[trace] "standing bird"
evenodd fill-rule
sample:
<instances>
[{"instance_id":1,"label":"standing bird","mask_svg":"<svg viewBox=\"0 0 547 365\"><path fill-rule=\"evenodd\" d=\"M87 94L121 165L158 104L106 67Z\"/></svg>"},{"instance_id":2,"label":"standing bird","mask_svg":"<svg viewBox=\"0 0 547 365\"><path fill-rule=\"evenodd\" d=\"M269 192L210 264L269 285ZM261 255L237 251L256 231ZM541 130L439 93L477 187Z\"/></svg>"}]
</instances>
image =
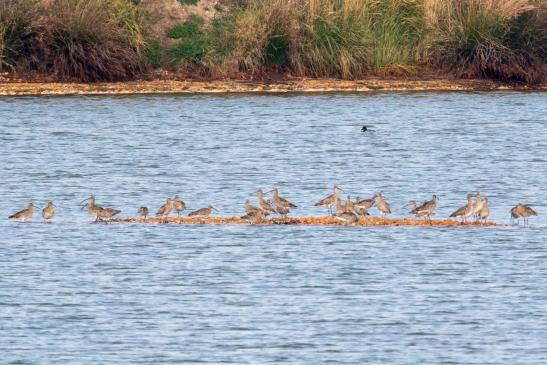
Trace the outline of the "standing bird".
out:
<instances>
[{"instance_id":1,"label":"standing bird","mask_svg":"<svg viewBox=\"0 0 547 365\"><path fill-rule=\"evenodd\" d=\"M172 211L174 207L174 203L172 199L171 198L167 198L166 203L162 205L156 213L156 216L159 217L167 217Z\"/></svg>"},{"instance_id":2,"label":"standing bird","mask_svg":"<svg viewBox=\"0 0 547 365\"><path fill-rule=\"evenodd\" d=\"M483 201L483 205L481 209L478 213L478 218L483 221L486 222L486 221L489 216L490 212L489 210L488 199L486 196Z\"/></svg>"},{"instance_id":3,"label":"standing bird","mask_svg":"<svg viewBox=\"0 0 547 365\"><path fill-rule=\"evenodd\" d=\"M527 221L530 216L537 216L537 212L527 205L519 203L516 206L511 209L511 215L512 219L517 219L517 223L518 225L518 220L522 217L524 220L524 225L526 226Z\"/></svg>"},{"instance_id":4,"label":"standing bird","mask_svg":"<svg viewBox=\"0 0 547 365\"><path fill-rule=\"evenodd\" d=\"M277 188L275 188L270 191L266 193L273 192L273 202L275 209L278 213L282 215L286 215L290 212L290 208L296 208L297 206L284 198L279 196L279 193Z\"/></svg>"},{"instance_id":5,"label":"standing bird","mask_svg":"<svg viewBox=\"0 0 547 365\"><path fill-rule=\"evenodd\" d=\"M332 209L332 206L335 204L336 198L338 195L338 191L344 191L341 189L335 184L333 187L333 191L330 195L316 203L315 206L318 207L326 207L329 209L329 213Z\"/></svg>"},{"instance_id":6,"label":"standing bird","mask_svg":"<svg viewBox=\"0 0 547 365\"><path fill-rule=\"evenodd\" d=\"M335 215L341 214L346 212L345 209L345 204L342 204L340 198L338 194L336 194L334 203L335 207Z\"/></svg>"},{"instance_id":7,"label":"standing bird","mask_svg":"<svg viewBox=\"0 0 547 365\"><path fill-rule=\"evenodd\" d=\"M27 208L13 214L8 217L10 219L17 219L23 222L32 217L34 206L32 202L30 202L27 207Z\"/></svg>"},{"instance_id":8,"label":"standing bird","mask_svg":"<svg viewBox=\"0 0 547 365\"><path fill-rule=\"evenodd\" d=\"M347 199L344 205L344 211L347 212L353 213L355 210L355 203L351 200L351 196L349 195L348 194Z\"/></svg>"},{"instance_id":9,"label":"standing bird","mask_svg":"<svg viewBox=\"0 0 547 365\"><path fill-rule=\"evenodd\" d=\"M264 200L263 195L263 191L260 189L257 190L258 198L258 209L262 212L264 216L266 216L272 213L276 213L277 212L273 209L269 200Z\"/></svg>"},{"instance_id":10,"label":"standing bird","mask_svg":"<svg viewBox=\"0 0 547 365\"><path fill-rule=\"evenodd\" d=\"M47 205L42 211L42 217L47 221L51 220L53 217L55 213L55 207L54 205L50 200Z\"/></svg>"},{"instance_id":11,"label":"standing bird","mask_svg":"<svg viewBox=\"0 0 547 365\"><path fill-rule=\"evenodd\" d=\"M372 208L374 206L375 202L376 194L372 196L372 198L360 200L358 198L357 200L354 204L354 205L356 212L364 216L369 215L368 213L368 209Z\"/></svg>"},{"instance_id":12,"label":"standing bird","mask_svg":"<svg viewBox=\"0 0 547 365\"><path fill-rule=\"evenodd\" d=\"M142 218L143 216L143 220L146 220L149 213L149 209L147 207L143 206L142 206L138 208L138 213Z\"/></svg>"},{"instance_id":13,"label":"standing bird","mask_svg":"<svg viewBox=\"0 0 547 365\"><path fill-rule=\"evenodd\" d=\"M251 204L249 199L246 199L244 207L246 215L247 214L255 213L261 211L256 207Z\"/></svg>"},{"instance_id":14,"label":"standing bird","mask_svg":"<svg viewBox=\"0 0 547 365\"><path fill-rule=\"evenodd\" d=\"M189 213L188 216L191 217L193 216L198 217L205 217L209 216L214 208L213 207L210 203L207 208L202 208Z\"/></svg>"},{"instance_id":15,"label":"standing bird","mask_svg":"<svg viewBox=\"0 0 547 365\"><path fill-rule=\"evenodd\" d=\"M178 218L179 217L180 217L181 212L185 210L186 209L186 205L185 204L178 195L176 195L173 200L174 208L176 210Z\"/></svg>"},{"instance_id":16,"label":"standing bird","mask_svg":"<svg viewBox=\"0 0 547 365\"><path fill-rule=\"evenodd\" d=\"M106 220L112 220L113 216L118 214L122 211L116 209L110 208L105 208L95 204L95 199L94 195L90 195L88 198L83 200L82 203L86 201L88 202L82 206L82 209L85 209L91 216L95 217L95 222Z\"/></svg>"},{"instance_id":17,"label":"standing bird","mask_svg":"<svg viewBox=\"0 0 547 365\"><path fill-rule=\"evenodd\" d=\"M384 218L387 214L391 214L390 206L384 199L381 193L378 193L375 198L375 202L379 211L384 215Z\"/></svg>"},{"instance_id":18,"label":"standing bird","mask_svg":"<svg viewBox=\"0 0 547 365\"><path fill-rule=\"evenodd\" d=\"M418 207L416 207L416 203L411 201L411 213L412 213L417 217L423 217L421 216L427 217L430 222L431 220L431 216L436 208L438 199L436 195L433 195L431 200L425 202L421 205ZM412 206L412 203L413 203L414 206Z\"/></svg>"},{"instance_id":19,"label":"standing bird","mask_svg":"<svg viewBox=\"0 0 547 365\"><path fill-rule=\"evenodd\" d=\"M476 222L479 218L478 215L484 204L484 201L481 199L480 192L477 192L473 206L473 214L472 214L475 218Z\"/></svg>"},{"instance_id":20,"label":"standing bird","mask_svg":"<svg viewBox=\"0 0 547 365\"><path fill-rule=\"evenodd\" d=\"M468 201L466 205L458 209L449 216L452 217L461 217L462 219L462 223L466 222L467 218L473 215L474 209L474 205L473 198L472 194L467 194L467 199Z\"/></svg>"}]
</instances>

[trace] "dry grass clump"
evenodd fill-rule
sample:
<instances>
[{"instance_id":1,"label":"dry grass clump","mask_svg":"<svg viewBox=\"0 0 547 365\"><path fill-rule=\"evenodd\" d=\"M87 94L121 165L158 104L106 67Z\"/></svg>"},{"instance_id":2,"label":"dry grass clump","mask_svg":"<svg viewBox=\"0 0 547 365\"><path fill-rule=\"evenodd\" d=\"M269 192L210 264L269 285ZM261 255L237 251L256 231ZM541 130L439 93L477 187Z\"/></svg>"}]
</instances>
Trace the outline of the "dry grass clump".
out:
<instances>
[{"instance_id":1,"label":"dry grass clump","mask_svg":"<svg viewBox=\"0 0 547 365\"><path fill-rule=\"evenodd\" d=\"M60 79L75 79L89 82L106 80L113 81L133 78L140 73L143 65L140 50L144 42L141 27L141 20L133 4L123 0L0 0L0 46L0 56L4 67L26 69L34 69L55 75Z\"/></svg>"},{"instance_id":2,"label":"dry grass clump","mask_svg":"<svg viewBox=\"0 0 547 365\"><path fill-rule=\"evenodd\" d=\"M530 83L541 82L545 75L545 46L547 39L545 4L528 0L428 0L428 22L431 27L432 37L430 47L430 63L455 70L459 77L483 77L506 80L524 81Z\"/></svg>"}]
</instances>

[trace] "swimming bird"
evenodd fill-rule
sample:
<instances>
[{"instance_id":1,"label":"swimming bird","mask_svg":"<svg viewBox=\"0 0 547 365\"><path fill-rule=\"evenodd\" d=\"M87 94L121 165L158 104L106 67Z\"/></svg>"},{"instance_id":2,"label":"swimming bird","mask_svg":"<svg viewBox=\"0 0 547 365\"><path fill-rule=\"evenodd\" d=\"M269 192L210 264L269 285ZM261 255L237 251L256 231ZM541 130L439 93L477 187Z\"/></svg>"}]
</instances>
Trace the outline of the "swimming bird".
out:
<instances>
[{"instance_id":1,"label":"swimming bird","mask_svg":"<svg viewBox=\"0 0 547 365\"><path fill-rule=\"evenodd\" d=\"M362 125L361 132L366 133L367 131L372 132L373 132L375 131L369 128L365 125L363 127Z\"/></svg>"},{"instance_id":2,"label":"swimming bird","mask_svg":"<svg viewBox=\"0 0 547 365\"><path fill-rule=\"evenodd\" d=\"M344 225L352 225L357 223L359 219L357 215L355 213L351 212L343 212L335 215L334 214L334 218L344 223Z\"/></svg>"},{"instance_id":3,"label":"swimming bird","mask_svg":"<svg viewBox=\"0 0 547 365\"><path fill-rule=\"evenodd\" d=\"M488 218L490 213L489 208L488 202L489 202L487 197L485 197L483 201L483 205L481 209L478 213L478 218L483 221L486 222L487 218Z\"/></svg>"},{"instance_id":4,"label":"swimming bird","mask_svg":"<svg viewBox=\"0 0 547 365\"><path fill-rule=\"evenodd\" d=\"M272 208L271 203L269 200L264 200L263 195L263 191L260 189L257 190L258 198L258 209L262 212L264 216L266 216L272 213L276 213L276 211Z\"/></svg>"},{"instance_id":5,"label":"swimming bird","mask_svg":"<svg viewBox=\"0 0 547 365\"><path fill-rule=\"evenodd\" d=\"M169 198L167 198L166 202L162 205L156 213L156 216L159 217L167 217L172 211L174 207L174 204L173 199Z\"/></svg>"},{"instance_id":6,"label":"swimming bird","mask_svg":"<svg viewBox=\"0 0 547 365\"><path fill-rule=\"evenodd\" d=\"M381 193L378 193L375 198L375 202L378 209L384 216L384 218L387 214L391 214L391 211L390 206L384 199Z\"/></svg>"},{"instance_id":7,"label":"swimming bird","mask_svg":"<svg viewBox=\"0 0 547 365\"><path fill-rule=\"evenodd\" d=\"M471 194L467 194L467 198L468 202L465 206L461 207L451 214L449 217L453 218L456 217L461 217L462 219L462 223L466 222L467 218L473 215L474 210L474 206L473 195Z\"/></svg>"},{"instance_id":8,"label":"swimming bird","mask_svg":"<svg viewBox=\"0 0 547 365\"><path fill-rule=\"evenodd\" d=\"M139 208L137 213L145 220L146 220L149 213L149 209L147 207L143 206L139 207Z\"/></svg>"},{"instance_id":9,"label":"swimming bird","mask_svg":"<svg viewBox=\"0 0 547 365\"><path fill-rule=\"evenodd\" d=\"M417 207L416 208L416 202L411 202L411 206L414 203L414 207L415 208L410 211L417 217L421 217L423 216L428 218L428 220L431 220L431 216L436 208L438 199L436 195L433 195L431 200L427 201L426 201L421 205Z\"/></svg>"},{"instance_id":10,"label":"swimming bird","mask_svg":"<svg viewBox=\"0 0 547 365\"><path fill-rule=\"evenodd\" d=\"M54 205L50 200L47 205L42 211L42 217L47 221L51 220L53 217L55 213L55 207Z\"/></svg>"},{"instance_id":11,"label":"swimming bird","mask_svg":"<svg viewBox=\"0 0 547 365\"><path fill-rule=\"evenodd\" d=\"M526 225L527 221L528 220L530 216L537 216L537 212L533 209L527 205L520 203L519 202L516 206L511 209L511 217L518 220L522 217L524 220L524 225Z\"/></svg>"},{"instance_id":12,"label":"swimming bird","mask_svg":"<svg viewBox=\"0 0 547 365\"><path fill-rule=\"evenodd\" d=\"M181 212L185 210L186 209L186 205L185 204L178 195L176 195L173 200L174 209L176 210L178 216L180 217Z\"/></svg>"},{"instance_id":13,"label":"swimming bird","mask_svg":"<svg viewBox=\"0 0 547 365\"><path fill-rule=\"evenodd\" d=\"M23 222L32 217L33 213L34 206L32 202L30 202L27 206L27 208L17 212L9 216L8 219L17 219Z\"/></svg>"},{"instance_id":14,"label":"swimming bird","mask_svg":"<svg viewBox=\"0 0 547 365\"><path fill-rule=\"evenodd\" d=\"M248 198L245 202L244 208L247 215L248 214L256 212L259 212L260 210L256 207L251 204L249 199Z\"/></svg>"},{"instance_id":15,"label":"swimming bird","mask_svg":"<svg viewBox=\"0 0 547 365\"><path fill-rule=\"evenodd\" d=\"M208 206L209 207L199 209L189 213L188 216L190 217L194 216L199 217L205 217L209 216L214 208L213 207L210 203Z\"/></svg>"},{"instance_id":16,"label":"swimming bird","mask_svg":"<svg viewBox=\"0 0 547 365\"><path fill-rule=\"evenodd\" d=\"M336 198L338 195L338 190L342 191L344 190L340 189L336 184L333 187L333 191L330 195L316 203L315 206L318 207L326 207L329 209L329 213L332 210L332 206L335 205Z\"/></svg>"}]
</instances>

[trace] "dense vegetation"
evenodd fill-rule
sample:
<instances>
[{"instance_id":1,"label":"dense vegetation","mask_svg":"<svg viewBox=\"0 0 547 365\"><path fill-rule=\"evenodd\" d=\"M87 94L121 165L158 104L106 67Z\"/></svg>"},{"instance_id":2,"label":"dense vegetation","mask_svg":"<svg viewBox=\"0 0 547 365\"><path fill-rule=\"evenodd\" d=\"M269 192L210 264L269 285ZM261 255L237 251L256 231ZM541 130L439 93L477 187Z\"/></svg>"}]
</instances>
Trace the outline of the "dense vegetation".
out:
<instances>
[{"instance_id":1,"label":"dense vegetation","mask_svg":"<svg viewBox=\"0 0 547 365\"><path fill-rule=\"evenodd\" d=\"M75 79L87 81L130 79L146 73L150 68L167 68L190 76L227 77L236 76L257 77L273 72L312 77L362 78L372 75L407 75L429 70L448 72L460 77L480 77L531 83L543 81L546 71L547 18L547 2L539 0L232 0L217 9L215 18L209 21L197 15L192 15L185 21L172 27L166 34L152 34L148 31L146 14L139 12L138 0L0 0L0 70L35 70L55 75L60 79ZM183 0L185 4L198 2Z\"/></svg>"}]
</instances>

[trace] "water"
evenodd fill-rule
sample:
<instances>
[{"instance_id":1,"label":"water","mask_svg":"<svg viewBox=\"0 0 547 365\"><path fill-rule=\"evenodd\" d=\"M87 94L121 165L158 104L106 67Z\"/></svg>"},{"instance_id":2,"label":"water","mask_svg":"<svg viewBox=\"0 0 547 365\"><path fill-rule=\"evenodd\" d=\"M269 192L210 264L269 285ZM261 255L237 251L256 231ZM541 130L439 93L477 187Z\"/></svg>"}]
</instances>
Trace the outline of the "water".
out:
<instances>
[{"instance_id":1,"label":"water","mask_svg":"<svg viewBox=\"0 0 547 365\"><path fill-rule=\"evenodd\" d=\"M0 98L0 218L34 201L41 209L50 198L59 206L54 224L42 224L37 213L30 224L0 220L0 364L164 364L187 363L396 364L545 364L547 360L547 191L547 93L400 93L297 95L76 97ZM295 215L324 214L312 204L327 194L336 181L349 193L365 197L381 190L397 216L405 215L408 200L428 200L433 192L441 197L437 217L444 217L465 203L465 193L479 191L490 198L492 220L508 224L510 207L520 201L533 205L540 215L531 219L531 228L390 228L274 226L95 225L76 204L93 192L101 204L122 209L122 216L134 216L141 203L155 211L167 196L178 194L195 210L212 202L226 217L241 213L243 201L260 188L279 187L282 195L299 205ZM367 136L359 132L364 123L377 131Z\"/></svg>"}]
</instances>

